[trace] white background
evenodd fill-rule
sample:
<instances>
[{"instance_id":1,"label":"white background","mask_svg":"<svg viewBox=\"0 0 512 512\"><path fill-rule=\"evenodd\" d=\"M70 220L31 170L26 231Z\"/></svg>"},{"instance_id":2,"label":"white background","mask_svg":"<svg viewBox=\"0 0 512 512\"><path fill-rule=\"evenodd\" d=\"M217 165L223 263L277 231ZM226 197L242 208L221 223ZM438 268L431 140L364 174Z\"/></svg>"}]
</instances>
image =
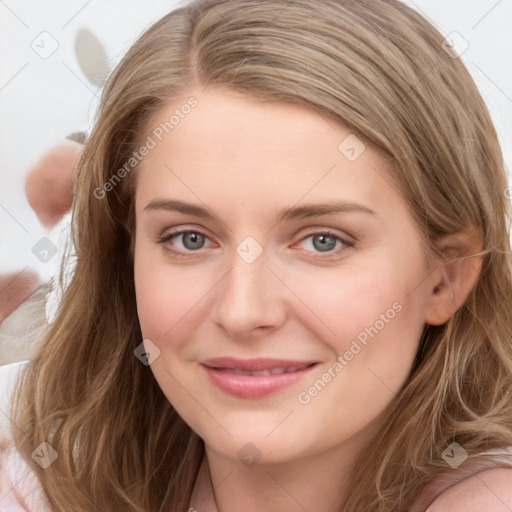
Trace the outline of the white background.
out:
<instances>
[{"instance_id":1,"label":"white background","mask_svg":"<svg viewBox=\"0 0 512 512\"><path fill-rule=\"evenodd\" d=\"M184 2L157 0L144 1L138 0L1 0L0 5L0 141L0 273L31 268L47 279L56 273L59 258L55 257L44 264L32 254L32 247L45 235L58 245L66 219L49 232L42 227L26 201L23 188L24 178L31 165L48 149L74 131L89 129L97 106L99 90L87 82L80 69L74 51L74 42L78 30L89 27L104 44L113 67L136 38L153 22ZM408 0L407 3L427 17L445 36L457 31L470 46L462 57L489 107L499 134L508 168L512 169L512 0ZM59 43L58 49L46 60L39 57L30 45L44 30Z\"/></svg>"}]
</instances>

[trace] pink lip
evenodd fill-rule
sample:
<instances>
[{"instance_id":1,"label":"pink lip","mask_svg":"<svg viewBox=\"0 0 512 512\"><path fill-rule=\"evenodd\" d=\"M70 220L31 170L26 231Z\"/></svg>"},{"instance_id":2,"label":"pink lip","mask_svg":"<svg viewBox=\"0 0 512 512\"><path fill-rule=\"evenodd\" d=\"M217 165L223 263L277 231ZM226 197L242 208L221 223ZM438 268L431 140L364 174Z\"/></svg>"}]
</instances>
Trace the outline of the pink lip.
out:
<instances>
[{"instance_id":1,"label":"pink lip","mask_svg":"<svg viewBox=\"0 0 512 512\"><path fill-rule=\"evenodd\" d=\"M317 361L294 361L270 358L245 360L226 357L205 360L201 364L206 371L212 383L223 391L237 397L246 398L260 398L276 392L298 381L316 365ZM289 369L294 367L305 367L295 371L286 373L265 375L239 375L227 372L226 370L254 371L261 371L273 368Z\"/></svg>"}]
</instances>

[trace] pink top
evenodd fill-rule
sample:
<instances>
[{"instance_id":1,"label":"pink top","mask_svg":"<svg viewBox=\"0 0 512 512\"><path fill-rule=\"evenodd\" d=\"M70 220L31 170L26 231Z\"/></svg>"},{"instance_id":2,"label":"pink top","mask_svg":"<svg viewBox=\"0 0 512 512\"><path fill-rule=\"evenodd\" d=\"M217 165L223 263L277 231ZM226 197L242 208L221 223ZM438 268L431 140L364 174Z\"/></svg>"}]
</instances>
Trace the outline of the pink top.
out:
<instances>
[{"instance_id":1,"label":"pink top","mask_svg":"<svg viewBox=\"0 0 512 512\"><path fill-rule=\"evenodd\" d=\"M506 512L512 510L512 448L508 451L493 450L485 453L494 454L493 463L469 474L460 471L454 473L453 481L432 488L418 499L409 512L452 512L456 510L478 510L478 512ZM0 512L52 512L35 475L12 445L10 437L11 424L8 415L9 397L13 390L15 375L25 362L0 366ZM200 467L191 499L189 512L219 512L216 503L206 455ZM51 455L48 451L44 453L47 461Z\"/></svg>"}]
</instances>

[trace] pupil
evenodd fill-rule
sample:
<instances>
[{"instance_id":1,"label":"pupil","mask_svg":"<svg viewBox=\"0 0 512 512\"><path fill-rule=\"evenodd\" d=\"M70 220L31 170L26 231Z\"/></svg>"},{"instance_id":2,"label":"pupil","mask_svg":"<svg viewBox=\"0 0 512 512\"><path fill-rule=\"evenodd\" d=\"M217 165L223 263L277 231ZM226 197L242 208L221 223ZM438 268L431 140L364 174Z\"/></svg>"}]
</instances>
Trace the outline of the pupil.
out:
<instances>
[{"instance_id":1,"label":"pupil","mask_svg":"<svg viewBox=\"0 0 512 512\"><path fill-rule=\"evenodd\" d=\"M321 251L327 251L332 249L335 247L336 241L334 237L328 235L320 234L322 235L315 236L313 239L313 243L315 247ZM315 242L317 241L317 240L321 242L318 246Z\"/></svg>"},{"instance_id":2,"label":"pupil","mask_svg":"<svg viewBox=\"0 0 512 512\"><path fill-rule=\"evenodd\" d=\"M185 246L189 249L196 249L201 247L204 241L202 235L198 233L185 233L183 241ZM189 244L186 242L188 241L192 242Z\"/></svg>"}]
</instances>

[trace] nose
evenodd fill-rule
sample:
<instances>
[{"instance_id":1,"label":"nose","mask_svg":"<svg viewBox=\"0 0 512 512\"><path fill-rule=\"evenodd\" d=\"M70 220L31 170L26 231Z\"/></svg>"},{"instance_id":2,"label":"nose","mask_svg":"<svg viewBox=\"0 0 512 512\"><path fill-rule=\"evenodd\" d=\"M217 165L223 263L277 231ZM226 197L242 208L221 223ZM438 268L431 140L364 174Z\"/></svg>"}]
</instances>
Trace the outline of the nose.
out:
<instances>
[{"instance_id":1,"label":"nose","mask_svg":"<svg viewBox=\"0 0 512 512\"><path fill-rule=\"evenodd\" d=\"M290 293L285 284L277 277L278 271L270 268L268 259L265 251L254 261L249 263L235 252L231 260L231 268L217 286L214 308L215 321L220 328L231 337L238 340L259 337L279 328L285 321L287 310L286 298Z\"/></svg>"}]
</instances>

